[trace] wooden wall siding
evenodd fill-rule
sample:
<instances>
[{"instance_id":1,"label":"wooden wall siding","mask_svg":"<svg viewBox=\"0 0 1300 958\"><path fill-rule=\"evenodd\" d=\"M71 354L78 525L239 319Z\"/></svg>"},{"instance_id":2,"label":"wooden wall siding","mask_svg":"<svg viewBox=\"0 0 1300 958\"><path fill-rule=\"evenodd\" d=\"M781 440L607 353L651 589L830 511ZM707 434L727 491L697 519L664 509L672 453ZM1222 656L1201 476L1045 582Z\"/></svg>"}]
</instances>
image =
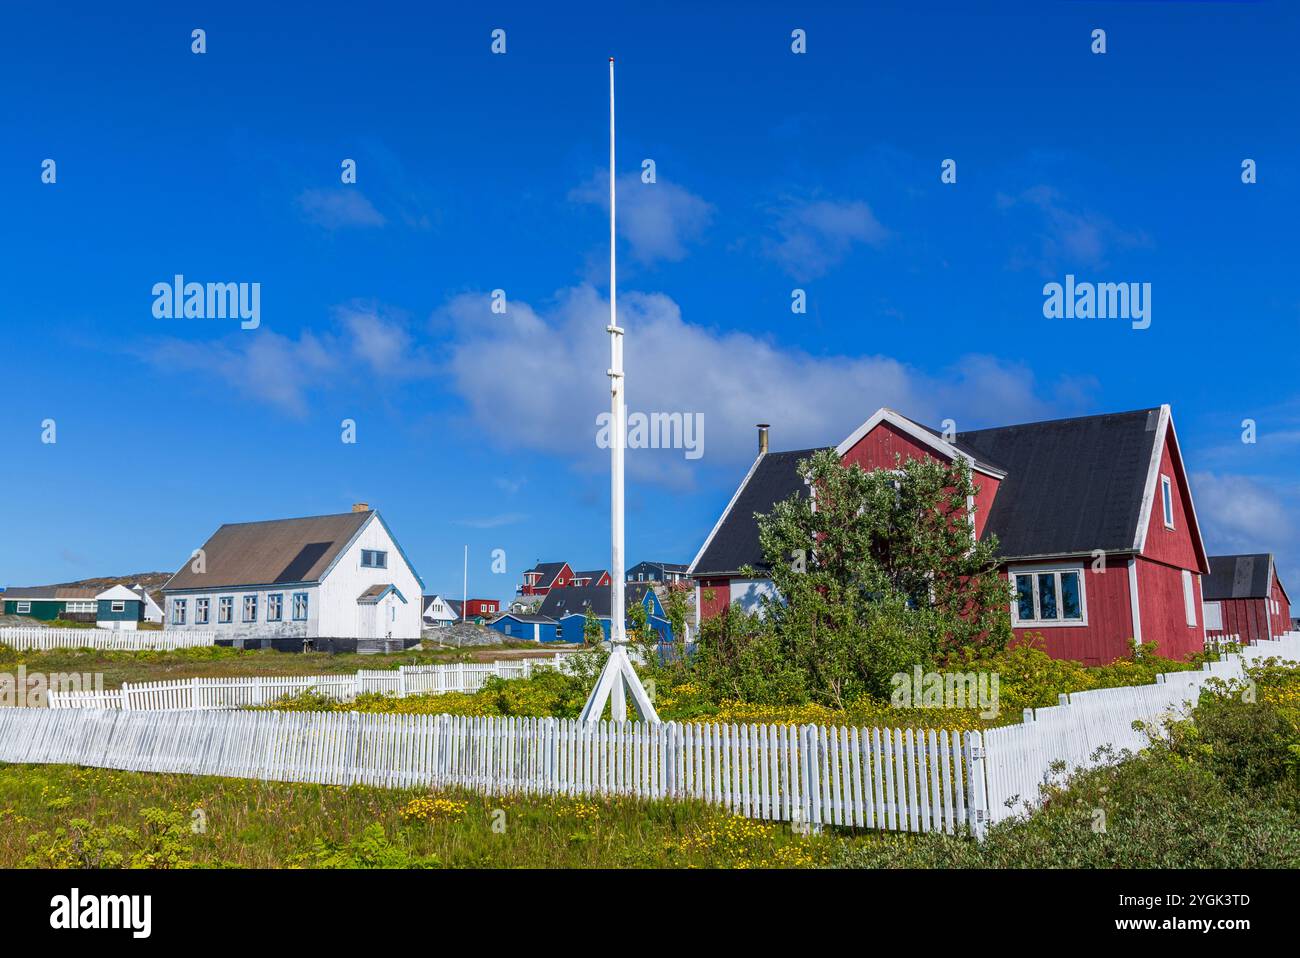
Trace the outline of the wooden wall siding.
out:
<instances>
[{"instance_id":1,"label":"wooden wall siding","mask_svg":"<svg viewBox=\"0 0 1300 958\"><path fill-rule=\"evenodd\" d=\"M1187 506L1189 498L1185 477L1181 468L1175 468L1169 437L1166 437L1155 487L1143 555L1150 559L1200 574L1208 574L1208 568L1202 568L1196 551L1191 513ZM1174 530L1165 528L1160 475L1166 475L1171 478L1174 520Z\"/></svg>"},{"instance_id":2,"label":"wooden wall siding","mask_svg":"<svg viewBox=\"0 0 1300 958\"><path fill-rule=\"evenodd\" d=\"M1243 642L1249 642L1267 638L1267 605L1265 599L1226 599L1220 601L1222 629L1215 633L1238 634ZM1274 635L1281 634L1275 631Z\"/></svg>"},{"instance_id":3,"label":"wooden wall siding","mask_svg":"<svg viewBox=\"0 0 1300 958\"><path fill-rule=\"evenodd\" d=\"M944 462L949 460L886 422L881 422L842 456L842 461L846 466L856 464L869 471L877 468L896 469L895 455L904 460L929 458ZM972 478L977 490L975 498L976 514L976 535L982 535L992 503L997 493L998 479L979 473L973 473Z\"/></svg>"},{"instance_id":4,"label":"wooden wall siding","mask_svg":"<svg viewBox=\"0 0 1300 958\"><path fill-rule=\"evenodd\" d=\"M1200 577L1194 573L1193 582L1196 622L1195 628L1187 626L1183 592L1182 569L1138 557L1137 564L1143 642L1156 642L1160 655L1183 660L1193 653L1204 651L1205 637Z\"/></svg>"},{"instance_id":5,"label":"wooden wall siding","mask_svg":"<svg viewBox=\"0 0 1300 958\"><path fill-rule=\"evenodd\" d=\"M725 611L729 607L730 601L730 579L723 577L699 579L699 591L700 615L701 619L710 618ZM711 589L715 593L711 602L708 597L708 593Z\"/></svg>"},{"instance_id":6,"label":"wooden wall siding","mask_svg":"<svg viewBox=\"0 0 1300 958\"><path fill-rule=\"evenodd\" d=\"M1086 665L1104 665L1127 655L1134 634L1127 566L1123 558L1111 558L1103 572L1091 572L1091 556L1083 559L1085 597L1088 625L1075 627L1028 627L1014 629L1016 643L1028 642L1032 634L1037 645L1054 658L1077 660ZM1006 571L1013 576L1017 567L1011 566ZM1031 563L1024 568L1039 568Z\"/></svg>"},{"instance_id":7,"label":"wooden wall siding","mask_svg":"<svg viewBox=\"0 0 1300 958\"><path fill-rule=\"evenodd\" d=\"M1270 594L1277 604L1277 613L1269 613L1273 615L1272 626L1272 636L1279 636L1291 630L1289 601L1283 588L1275 568L1270 588Z\"/></svg>"}]
</instances>

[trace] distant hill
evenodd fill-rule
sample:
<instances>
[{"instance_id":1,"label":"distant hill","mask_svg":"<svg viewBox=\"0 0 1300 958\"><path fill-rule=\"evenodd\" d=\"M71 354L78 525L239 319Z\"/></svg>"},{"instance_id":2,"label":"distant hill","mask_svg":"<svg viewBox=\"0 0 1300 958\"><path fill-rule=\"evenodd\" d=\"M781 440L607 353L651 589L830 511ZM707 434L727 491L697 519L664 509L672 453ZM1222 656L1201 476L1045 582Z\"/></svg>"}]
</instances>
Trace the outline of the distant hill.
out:
<instances>
[{"instance_id":1,"label":"distant hill","mask_svg":"<svg viewBox=\"0 0 1300 958\"><path fill-rule=\"evenodd\" d=\"M116 577L98 577L51 584L57 586L96 588L102 591L118 584L129 588L137 584L142 585L158 604L162 605L162 598L161 588L174 573L170 572L144 572L132 575Z\"/></svg>"}]
</instances>

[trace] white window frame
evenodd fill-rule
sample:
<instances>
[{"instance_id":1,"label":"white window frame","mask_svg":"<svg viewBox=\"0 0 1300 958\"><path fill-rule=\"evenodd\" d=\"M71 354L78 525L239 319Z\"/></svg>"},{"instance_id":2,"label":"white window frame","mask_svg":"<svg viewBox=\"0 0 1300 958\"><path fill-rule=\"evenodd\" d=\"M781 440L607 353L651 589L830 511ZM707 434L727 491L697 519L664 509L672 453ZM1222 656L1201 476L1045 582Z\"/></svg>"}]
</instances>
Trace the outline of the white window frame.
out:
<instances>
[{"instance_id":1,"label":"white window frame","mask_svg":"<svg viewBox=\"0 0 1300 958\"><path fill-rule=\"evenodd\" d=\"M197 597L195 601L195 625L205 625L209 624L210 616L210 599L207 597Z\"/></svg>"},{"instance_id":2,"label":"white window frame","mask_svg":"<svg viewBox=\"0 0 1300 958\"><path fill-rule=\"evenodd\" d=\"M16 601L16 614L31 614L31 601Z\"/></svg>"},{"instance_id":3,"label":"white window frame","mask_svg":"<svg viewBox=\"0 0 1300 958\"><path fill-rule=\"evenodd\" d=\"M185 625L187 613L187 600L182 598L177 598L172 600L172 624L177 625Z\"/></svg>"},{"instance_id":4,"label":"white window frame","mask_svg":"<svg viewBox=\"0 0 1300 958\"><path fill-rule=\"evenodd\" d=\"M367 549L361 550L361 566L364 568L387 569L387 552L383 550Z\"/></svg>"},{"instance_id":5,"label":"white window frame","mask_svg":"<svg viewBox=\"0 0 1300 958\"><path fill-rule=\"evenodd\" d=\"M1182 570L1181 576L1185 609L1185 615L1186 625L1190 628L1195 628L1197 624L1197 619L1195 597L1195 589L1192 574L1189 570Z\"/></svg>"},{"instance_id":6,"label":"white window frame","mask_svg":"<svg viewBox=\"0 0 1300 958\"><path fill-rule=\"evenodd\" d=\"M125 600L111 600L110 611L114 613L120 613L125 612Z\"/></svg>"},{"instance_id":7,"label":"white window frame","mask_svg":"<svg viewBox=\"0 0 1300 958\"><path fill-rule=\"evenodd\" d=\"M65 603L65 612L69 614L78 614L93 613L97 612L97 602L94 600L70 600Z\"/></svg>"},{"instance_id":8,"label":"white window frame","mask_svg":"<svg viewBox=\"0 0 1300 958\"><path fill-rule=\"evenodd\" d=\"M283 593L271 593L267 595L266 612L266 621L271 622L278 622L283 621Z\"/></svg>"},{"instance_id":9,"label":"white window frame","mask_svg":"<svg viewBox=\"0 0 1300 958\"><path fill-rule=\"evenodd\" d=\"M245 594L242 598L242 623L256 623L258 614L258 594Z\"/></svg>"},{"instance_id":10,"label":"white window frame","mask_svg":"<svg viewBox=\"0 0 1300 958\"><path fill-rule=\"evenodd\" d=\"M1017 628L1055 628L1062 627L1075 628L1088 626L1087 575L1084 565L1072 563L1059 563L1008 568L1008 582L1010 590L1012 625ZM1040 609L1039 588L1039 574L1055 574L1058 605L1058 613L1062 611L1060 584L1060 574L1066 572L1078 572L1080 609L1081 617L1076 619L1020 619L1016 575L1030 575L1032 580L1034 606L1036 611Z\"/></svg>"},{"instance_id":11,"label":"white window frame","mask_svg":"<svg viewBox=\"0 0 1300 958\"><path fill-rule=\"evenodd\" d=\"M233 624L233 596L220 596L218 599L218 624Z\"/></svg>"},{"instance_id":12,"label":"white window frame","mask_svg":"<svg viewBox=\"0 0 1300 958\"><path fill-rule=\"evenodd\" d=\"M1172 492L1172 481L1170 476L1161 474L1162 514L1165 528L1171 530L1175 528L1174 521L1174 508Z\"/></svg>"}]
</instances>

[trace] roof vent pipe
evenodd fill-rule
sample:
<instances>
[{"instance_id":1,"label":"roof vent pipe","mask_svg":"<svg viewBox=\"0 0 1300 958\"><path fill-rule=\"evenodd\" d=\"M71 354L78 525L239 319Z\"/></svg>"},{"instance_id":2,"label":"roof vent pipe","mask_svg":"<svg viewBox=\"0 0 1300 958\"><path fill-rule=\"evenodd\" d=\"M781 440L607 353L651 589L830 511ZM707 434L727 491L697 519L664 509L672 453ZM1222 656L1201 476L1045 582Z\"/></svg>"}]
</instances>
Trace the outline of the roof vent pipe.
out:
<instances>
[{"instance_id":1,"label":"roof vent pipe","mask_svg":"<svg viewBox=\"0 0 1300 958\"><path fill-rule=\"evenodd\" d=\"M758 434L758 447L759 455L765 455L769 449L769 432L770 424L764 423L757 424Z\"/></svg>"}]
</instances>

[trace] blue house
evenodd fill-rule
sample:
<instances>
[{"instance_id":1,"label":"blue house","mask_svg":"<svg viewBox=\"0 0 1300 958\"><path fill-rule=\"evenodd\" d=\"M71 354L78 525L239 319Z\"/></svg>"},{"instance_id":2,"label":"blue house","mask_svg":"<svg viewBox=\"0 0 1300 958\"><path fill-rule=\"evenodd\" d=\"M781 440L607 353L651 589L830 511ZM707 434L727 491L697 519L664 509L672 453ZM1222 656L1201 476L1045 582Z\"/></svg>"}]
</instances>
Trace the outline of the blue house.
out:
<instances>
[{"instance_id":1,"label":"blue house","mask_svg":"<svg viewBox=\"0 0 1300 958\"><path fill-rule=\"evenodd\" d=\"M497 631L508 637L516 640L540 642L554 642L560 640L559 625L556 620L548 616L539 614L507 613L489 623L487 627Z\"/></svg>"},{"instance_id":2,"label":"blue house","mask_svg":"<svg viewBox=\"0 0 1300 958\"><path fill-rule=\"evenodd\" d=\"M611 619L611 590L606 587L587 586L550 590L537 614L558 623L557 639L569 642L582 642L587 608L590 608L601 624L605 640L609 640ZM672 631L661 604L653 589L646 583L630 583L625 586L625 608L630 609L639 603L646 609L648 626L659 634L661 642L672 642ZM627 628L632 624L629 618Z\"/></svg>"}]
</instances>

